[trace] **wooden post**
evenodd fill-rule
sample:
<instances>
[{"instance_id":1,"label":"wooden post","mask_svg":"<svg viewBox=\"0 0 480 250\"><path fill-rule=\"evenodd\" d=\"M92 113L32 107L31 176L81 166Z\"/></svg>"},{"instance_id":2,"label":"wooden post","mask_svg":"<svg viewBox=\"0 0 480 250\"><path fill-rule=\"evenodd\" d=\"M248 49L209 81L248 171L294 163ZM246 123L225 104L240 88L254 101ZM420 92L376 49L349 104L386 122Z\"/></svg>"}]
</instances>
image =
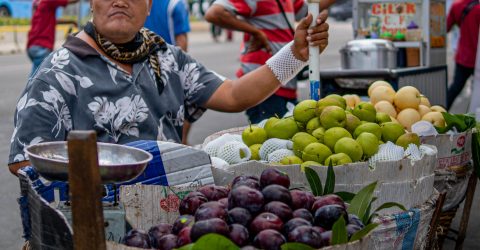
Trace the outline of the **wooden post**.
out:
<instances>
[{"instance_id":1,"label":"wooden post","mask_svg":"<svg viewBox=\"0 0 480 250\"><path fill-rule=\"evenodd\" d=\"M467 188L466 198L465 201L461 220L458 234L455 247L455 250L458 250L463 248L463 243L466 236L466 232L467 230L470 213L471 208L473 201L475 191L477 182L477 175L473 172L470 177L469 182Z\"/></svg>"},{"instance_id":2,"label":"wooden post","mask_svg":"<svg viewBox=\"0 0 480 250\"><path fill-rule=\"evenodd\" d=\"M71 131L68 136L69 176L69 186L72 209L73 235L74 249L79 250L93 250L91 249L106 250L104 227L103 211L101 201L101 182L98 164L98 158L95 132L91 131Z\"/></svg>"},{"instance_id":3,"label":"wooden post","mask_svg":"<svg viewBox=\"0 0 480 250\"><path fill-rule=\"evenodd\" d=\"M441 192L439 196L438 200L437 200L435 209L430 223L430 227L427 240L427 245L426 249L434 249L434 242L436 234L436 232L442 209L446 196L447 192Z\"/></svg>"}]
</instances>

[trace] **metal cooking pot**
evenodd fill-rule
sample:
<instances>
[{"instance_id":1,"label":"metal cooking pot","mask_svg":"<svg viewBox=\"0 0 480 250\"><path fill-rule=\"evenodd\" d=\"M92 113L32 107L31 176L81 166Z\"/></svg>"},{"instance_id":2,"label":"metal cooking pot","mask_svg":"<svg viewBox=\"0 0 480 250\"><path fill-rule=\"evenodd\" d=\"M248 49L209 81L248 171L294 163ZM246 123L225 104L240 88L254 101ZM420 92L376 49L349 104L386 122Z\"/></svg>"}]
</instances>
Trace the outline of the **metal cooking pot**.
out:
<instances>
[{"instance_id":1,"label":"metal cooking pot","mask_svg":"<svg viewBox=\"0 0 480 250\"><path fill-rule=\"evenodd\" d=\"M388 68L393 69L397 67L397 50L391 41L382 39L360 39L350 41L340 50L341 56L341 64L343 69L362 69L367 70Z\"/></svg>"}]
</instances>

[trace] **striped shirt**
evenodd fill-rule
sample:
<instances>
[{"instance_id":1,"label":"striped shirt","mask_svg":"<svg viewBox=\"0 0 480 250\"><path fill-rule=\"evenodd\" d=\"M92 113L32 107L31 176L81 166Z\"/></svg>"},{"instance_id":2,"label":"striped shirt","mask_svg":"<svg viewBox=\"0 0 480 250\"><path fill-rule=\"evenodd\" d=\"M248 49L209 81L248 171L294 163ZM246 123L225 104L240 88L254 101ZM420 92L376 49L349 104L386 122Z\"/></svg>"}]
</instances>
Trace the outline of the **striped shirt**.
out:
<instances>
[{"instance_id":1,"label":"striped shirt","mask_svg":"<svg viewBox=\"0 0 480 250\"><path fill-rule=\"evenodd\" d=\"M222 5L226 9L236 15L242 17L245 21L254 26L266 34L273 54L277 53L284 45L293 40L293 35L278 5L276 0L216 0L214 4ZM247 52L250 45L251 35L247 33L244 33L243 41L241 47L241 67L237 72L237 76L239 77L263 65L272 55L264 49L248 53ZM306 16L308 7L304 0L278 0L282 5L289 22L293 28L296 19L297 21ZM296 79L292 79L286 86L279 89L275 94L287 98L296 98Z\"/></svg>"}]
</instances>

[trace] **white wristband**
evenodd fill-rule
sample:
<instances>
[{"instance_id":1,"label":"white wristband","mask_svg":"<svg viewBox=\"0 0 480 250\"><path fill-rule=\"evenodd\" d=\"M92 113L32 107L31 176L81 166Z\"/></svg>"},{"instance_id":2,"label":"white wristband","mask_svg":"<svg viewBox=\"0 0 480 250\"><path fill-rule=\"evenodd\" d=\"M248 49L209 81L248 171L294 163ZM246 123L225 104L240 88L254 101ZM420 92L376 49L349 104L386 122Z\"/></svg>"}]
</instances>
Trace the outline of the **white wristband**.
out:
<instances>
[{"instance_id":1,"label":"white wristband","mask_svg":"<svg viewBox=\"0 0 480 250\"><path fill-rule=\"evenodd\" d=\"M305 62L297 59L293 54L291 47L293 45L293 41L288 43L273 56L267 60L266 64L274 74L281 84L285 85L291 80L307 65L308 65L308 61Z\"/></svg>"}]
</instances>

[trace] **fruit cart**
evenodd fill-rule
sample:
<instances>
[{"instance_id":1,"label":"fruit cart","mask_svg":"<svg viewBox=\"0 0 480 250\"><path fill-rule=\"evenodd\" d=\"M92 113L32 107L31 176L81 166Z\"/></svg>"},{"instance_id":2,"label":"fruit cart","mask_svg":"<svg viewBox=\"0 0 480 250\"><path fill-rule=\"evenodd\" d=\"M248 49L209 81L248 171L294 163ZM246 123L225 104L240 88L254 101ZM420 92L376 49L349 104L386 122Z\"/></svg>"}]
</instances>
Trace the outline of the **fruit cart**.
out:
<instances>
[{"instance_id":1,"label":"fruit cart","mask_svg":"<svg viewBox=\"0 0 480 250\"><path fill-rule=\"evenodd\" d=\"M446 42L446 9L444 0L429 0L425 1L417 0L353 0L353 20L354 40L349 42L340 52L342 59L342 68L320 70L320 79L321 85L319 89L321 97L334 93L354 93L365 95L369 84L376 80L385 80L389 82L397 89L407 85L414 86L427 96L431 97L431 102L437 105L445 105L447 89Z\"/></svg>"}]
</instances>

